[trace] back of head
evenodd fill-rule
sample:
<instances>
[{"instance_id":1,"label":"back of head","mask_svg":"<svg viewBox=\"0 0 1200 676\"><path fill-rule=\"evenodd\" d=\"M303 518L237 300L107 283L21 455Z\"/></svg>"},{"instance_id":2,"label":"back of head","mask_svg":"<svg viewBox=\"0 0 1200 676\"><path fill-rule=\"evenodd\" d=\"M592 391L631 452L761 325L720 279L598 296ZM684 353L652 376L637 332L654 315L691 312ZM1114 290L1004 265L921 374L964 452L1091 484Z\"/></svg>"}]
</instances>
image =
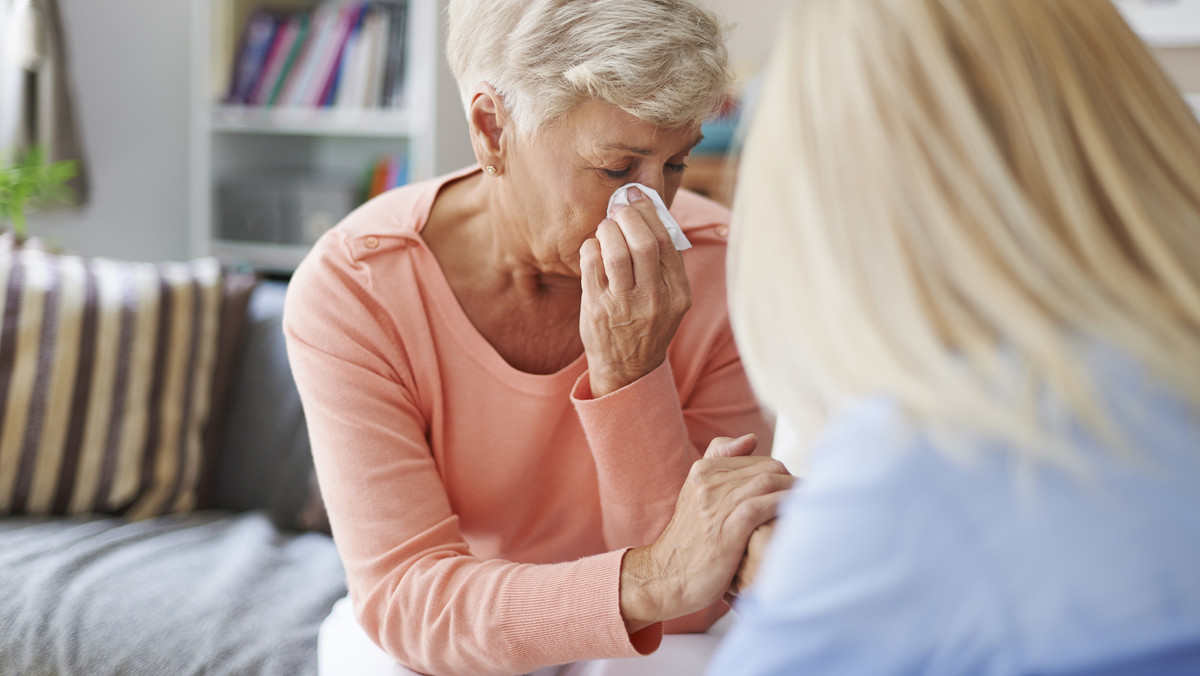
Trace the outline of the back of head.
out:
<instances>
[{"instance_id":1,"label":"back of head","mask_svg":"<svg viewBox=\"0 0 1200 676\"><path fill-rule=\"evenodd\" d=\"M813 397L828 406L865 394L888 393L915 417L934 424L993 432L1044 447L1045 429L1034 407L1011 406L1015 387L1030 400L1049 393L1097 428L1104 428L1079 346L1097 342L1123 350L1200 402L1200 123L1108 0L803 0L785 23L745 145L736 204L730 282L735 330L752 378L762 395L785 414L800 415Z\"/></svg>"},{"instance_id":2,"label":"back of head","mask_svg":"<svg viewBox=\"0 0 1200 676\"><path fill-rule=\"evenodd\" d=\"M489 82L502 96L519 129L529 133L557 119L587 98L614 104L634 116L661 127L676 128L695 123L713 111L730 82L723 28L715 15L690 0L451 0L448 10L447 59L456 78L466 108L479 82Z\"/></svg>"}]
</instances>

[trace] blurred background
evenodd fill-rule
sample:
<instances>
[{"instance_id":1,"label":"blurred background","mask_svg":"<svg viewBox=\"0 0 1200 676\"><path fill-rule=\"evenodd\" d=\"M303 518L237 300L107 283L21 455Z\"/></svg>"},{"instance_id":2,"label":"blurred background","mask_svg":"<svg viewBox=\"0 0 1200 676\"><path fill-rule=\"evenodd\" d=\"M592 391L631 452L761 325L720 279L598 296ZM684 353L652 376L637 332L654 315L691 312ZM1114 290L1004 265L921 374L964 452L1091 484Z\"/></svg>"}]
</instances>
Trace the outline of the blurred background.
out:
<instances>
[{"instance_id":1,"label":"blurred background","mask_svg":"<svg viewBox=\"0 0 1200 676\"><path fill-rule=\"evenodd\" d=\"M30 216L30 232L76 253L143 260L180 259L215 252L244 261L249 266L286 273L315 237L368 195L390 186L452 170L472 161L454 88L442 60L439 12L446 0L393 0L333 3L297 0L0 0L4 71L0 99L12 106L16 92L70 110L69 120L36 111L53 144L75 150L87 180L81 206L44 209ZM1117 0L1118 4L1184 91L1200 94L1200 0ZM744 92L769 54L777 18L788 0L710 0L709 4L734 25L729 48ZM723 118L711 123L703 153L689 161L692 186L726 201L721 181L729 172L721 158L736 124L739 101L734 97ZM12 37L37 15L39 36L24 44ZM404 48L397 54L388 54L384 35L399 36ZM14 128L0 123L0 152ZM301 51L302 27L312 45Z\"/></svg>"}]
</instances>

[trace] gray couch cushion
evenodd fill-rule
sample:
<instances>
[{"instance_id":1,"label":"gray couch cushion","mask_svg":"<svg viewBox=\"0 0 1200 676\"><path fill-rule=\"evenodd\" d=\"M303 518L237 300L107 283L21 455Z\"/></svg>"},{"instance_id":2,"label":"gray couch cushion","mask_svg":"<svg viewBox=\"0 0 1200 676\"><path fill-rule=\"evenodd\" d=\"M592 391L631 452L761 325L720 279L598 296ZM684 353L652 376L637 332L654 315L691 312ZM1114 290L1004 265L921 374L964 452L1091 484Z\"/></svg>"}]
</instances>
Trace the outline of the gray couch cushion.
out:
<instances>
[{"instance_id":1,"label":"gray couch cushion","mask_svg":"<svg viewBox=\"0 0 1200 676\"><path fill-rule=\"evenodd\" d=\"M336 600L346 593L343 572L331 539L319 534L281 535L262 512L231 516L208 512L185 517L170 516L130 523L112 519L72 520L9 518L0 522L0 671L5 674L40 675L173 674L315 674L317 628Z\"/></svg>"},{"instance_id":2,"label":"gray couch cushion","mask_svg":"<svg viewBox=\"0 0 1200 676\"><path fill-rule=\"evenodd\" d=\"M246 324L243 328L241 352L231 391L231 399L225 412L224 437L216 462L213 501L214 507L236 511L265 509L280 527L301 530L312 527L301 518L314 500L312 481L313 463L301 403L290 371L282 329L282 313L287 284L277 281L260 282L250 299Z\"/></svg>"}]
</instances>

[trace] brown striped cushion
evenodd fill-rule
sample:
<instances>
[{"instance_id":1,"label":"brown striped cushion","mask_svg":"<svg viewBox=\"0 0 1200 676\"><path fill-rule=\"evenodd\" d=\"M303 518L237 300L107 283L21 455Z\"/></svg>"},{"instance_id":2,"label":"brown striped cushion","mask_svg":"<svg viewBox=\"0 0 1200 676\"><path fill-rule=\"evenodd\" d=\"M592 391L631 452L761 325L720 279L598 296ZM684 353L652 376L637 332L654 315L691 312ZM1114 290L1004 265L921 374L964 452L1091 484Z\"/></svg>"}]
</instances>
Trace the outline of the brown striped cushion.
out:
<instances>
[{"instance_id":1,"label":"brown striped cushion","mask_svg":"<svg viewBox=\"0 0 1200 676\"><path fill-rule=\"evenodd\" d=\"M35 250L0 251L0 514L54 514L107 513L137 518L195 509L206 457L204 434L210 418L221 325L223 270L216 259L206 258L184 263L130 263L98 258L52 255Z\"/></svg>"}]
</instances>

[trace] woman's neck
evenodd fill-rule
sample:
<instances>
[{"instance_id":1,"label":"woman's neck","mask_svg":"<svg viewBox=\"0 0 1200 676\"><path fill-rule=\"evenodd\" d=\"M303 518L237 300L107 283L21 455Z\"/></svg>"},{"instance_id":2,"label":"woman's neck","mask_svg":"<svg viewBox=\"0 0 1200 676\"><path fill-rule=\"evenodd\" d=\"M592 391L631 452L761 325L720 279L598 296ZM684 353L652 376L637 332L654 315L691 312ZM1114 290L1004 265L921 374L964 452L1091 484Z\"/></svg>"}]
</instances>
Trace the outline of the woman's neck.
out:
<instances>
[{"instance_id":1,"label":"woman's neck","mask_svg":"<svg viewBox=\"0 0 1200 676\"><path fill-rule=\"evenodd\" d=\"M539 298L547 294L557 295L564 292L578 296L581 280L561 268L561 263L540 261L527 236L530 229L523 223L514 221L513 215L522 211L505 204L504 194L479 173L443 186L434 204L422 236L437 258L448 278L460 285L491 294L509 292L525 298Z\"/></svg>"},{"instance_id":2,"label":"woman's neck","mask_svg":"<svg viewBox=\"0 0 1200 676\"><path fill-rule=\"evenodd\" d=\"M583 351L578 329L581 288L580 279L543 269L519 238L504 235L519 231L502 221L504 210L496 206L468 179L445 187L435 203L422 235L438 262L464 313L479 332L512 367L527 373L546 374L557 372L574 361Z\"/></svg>"}]
</instances>

